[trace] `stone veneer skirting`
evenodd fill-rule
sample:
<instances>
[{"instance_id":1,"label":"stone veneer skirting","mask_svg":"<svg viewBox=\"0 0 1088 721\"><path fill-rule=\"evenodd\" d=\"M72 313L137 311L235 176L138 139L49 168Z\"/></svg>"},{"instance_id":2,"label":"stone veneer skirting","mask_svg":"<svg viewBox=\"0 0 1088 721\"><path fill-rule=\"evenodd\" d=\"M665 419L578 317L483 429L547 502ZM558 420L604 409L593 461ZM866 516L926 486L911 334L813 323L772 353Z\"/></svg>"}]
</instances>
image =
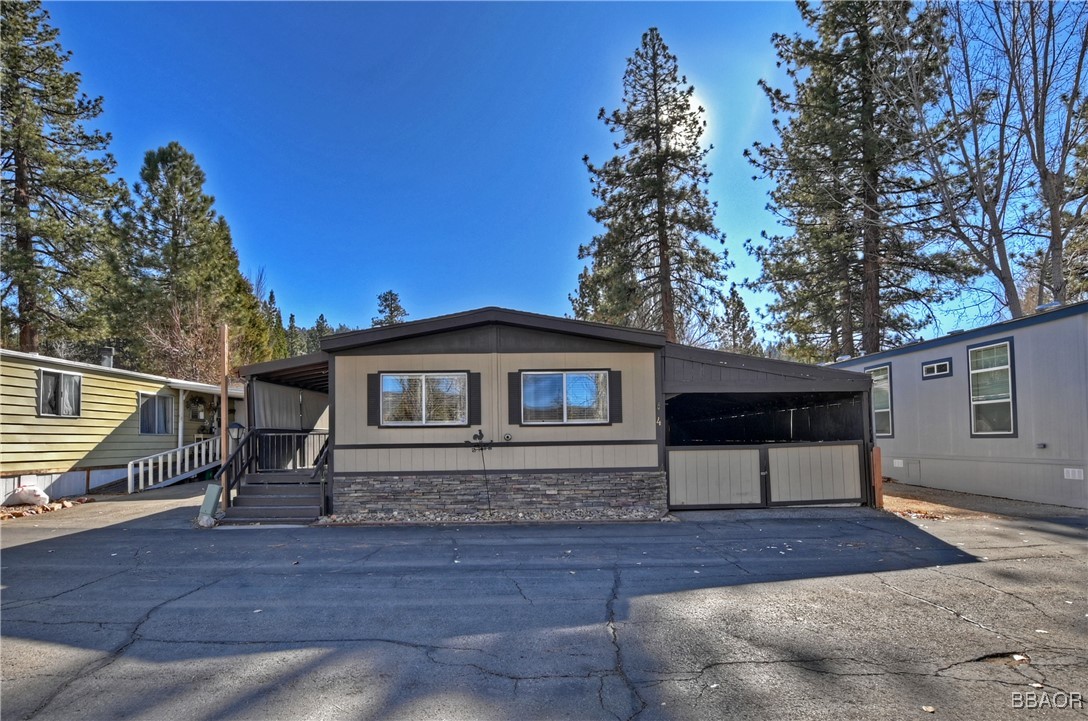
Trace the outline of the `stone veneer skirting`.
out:
<instances>
[{"instance_id":1,"label":"stone veneer skirting","mask_svg":"<svg viewBox=\"0 0 1088 721\"><path fill-rule=\"evenodd\" d=\"M478 474L364 475L336 478L333 485L333 513L340 514L375 512L433 512L473 514L487 510L489 488L491 509L500 511L646 508L664 514L667 510L667 483L665 473L660 471L638 472L601 470L564 473L516 473L502 472L488 475Z\"/></svg>"}]
</instances>

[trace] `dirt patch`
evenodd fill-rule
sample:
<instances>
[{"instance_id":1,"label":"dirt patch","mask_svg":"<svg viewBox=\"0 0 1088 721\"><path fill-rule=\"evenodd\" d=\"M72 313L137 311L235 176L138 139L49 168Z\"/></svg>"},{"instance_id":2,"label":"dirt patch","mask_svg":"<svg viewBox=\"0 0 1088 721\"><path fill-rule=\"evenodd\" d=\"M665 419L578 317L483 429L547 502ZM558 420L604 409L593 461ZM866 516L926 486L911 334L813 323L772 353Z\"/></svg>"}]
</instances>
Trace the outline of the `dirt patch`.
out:
<instances>
[{"instance_id":1,"label":"dirt patch","mask_svg":"<svg viewBox=\"0 0 1088 721\"><path fill-rule=\"evenodd\" d=\"M0 506L0 520L39 515L74 507L86 503L94 502L95 498L87 497L79 497L81 498L63 499L42 505L22 505Z\"/></svg>"},{"instance_id":2,"label":"dirt patch","mask_svg":"<svg viewBox=\"0 0 1088 721\"><path fill-rule=\"evenodd\" d=\"M884 510L906 518L938 519L943 520L961 519L1035 517L1055 517L1085 514L1083 509L1034 503L951 491L899 483L886 478L884 482Z\"/></svg>"}]
</instances>

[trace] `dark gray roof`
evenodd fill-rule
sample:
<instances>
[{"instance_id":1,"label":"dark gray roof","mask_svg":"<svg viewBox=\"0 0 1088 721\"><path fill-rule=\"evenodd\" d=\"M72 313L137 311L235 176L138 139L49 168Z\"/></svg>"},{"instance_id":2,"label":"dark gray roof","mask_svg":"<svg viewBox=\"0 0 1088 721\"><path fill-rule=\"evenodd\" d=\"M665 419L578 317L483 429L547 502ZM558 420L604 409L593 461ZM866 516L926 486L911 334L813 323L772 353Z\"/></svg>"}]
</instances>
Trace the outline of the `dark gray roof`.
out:
<instances>
[{"instance_id":1,"label":"dark gray roof","mask_svg":"<svg viewBox=\"0 0 1088 721\"><path fill-rule=\"evenodd\" d=\"M244 366L239 371L241 376L249 378L256 377L269 382L328 393L328 354L321 352L312 354Z\"/></svg>"},{"instance_id":2,"label":"dark gray roof","mask_svg":"<svg viewBox=\"0 0 1088 721\"><path fill-rule=\"evenodd\" d=\"M664 394L671 395L685 393L734 393L863 391L871 388L871 379L868 374L774 359L761 358L726 352L684 346L670 343L665 346L665 365Z\"/></svg>"},{"instance_id":3,"label":"dark gray roof","mask_svg":"<svg viewBox=\"0 0 1088 721\"><path fill-rule=\"evenodd\" d=\"M494 307L487 307L449 315L332 335L322 339L321 346L322 350L330 353L392 341L491 324L498 324L617 342L660 349L665 344L664 336L661 332L643 330L524 312Z\"/></svg>"}]
</instances>

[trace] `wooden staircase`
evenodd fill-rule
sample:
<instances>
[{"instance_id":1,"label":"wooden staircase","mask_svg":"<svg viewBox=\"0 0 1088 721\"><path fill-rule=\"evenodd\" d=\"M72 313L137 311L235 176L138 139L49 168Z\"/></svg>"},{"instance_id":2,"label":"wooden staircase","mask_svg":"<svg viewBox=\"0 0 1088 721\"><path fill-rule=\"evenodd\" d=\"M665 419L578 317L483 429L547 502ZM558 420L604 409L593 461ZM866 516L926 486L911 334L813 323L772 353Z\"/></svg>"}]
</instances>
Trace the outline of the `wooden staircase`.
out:
<instances>
[{"instance_id":1,"label":"wooden staircase","mask_svg":"<svg viewBox=\"0 0 1088 721\"><path fill-rule=\"evenodd\" d=\"M224 525L298 524L313 523L321 515L322 501L322 485L312 478L312 470L297 471L268 471L246 474L237 488L237 494L220 523Z\"/></svg>"}]
</instances>

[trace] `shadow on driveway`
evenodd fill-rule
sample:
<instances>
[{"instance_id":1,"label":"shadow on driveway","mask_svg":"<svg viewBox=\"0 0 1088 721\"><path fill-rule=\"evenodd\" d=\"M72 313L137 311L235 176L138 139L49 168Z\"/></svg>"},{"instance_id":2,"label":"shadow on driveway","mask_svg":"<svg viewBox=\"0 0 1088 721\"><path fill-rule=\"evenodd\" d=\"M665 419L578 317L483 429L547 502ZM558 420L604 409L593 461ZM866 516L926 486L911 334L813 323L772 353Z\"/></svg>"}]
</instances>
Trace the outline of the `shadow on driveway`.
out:
<instances>
[{"instance_id":1,"label":"shadow on driveway","mask_svg":"<svg viewBox=\"0 0 1088 721\"><path fill-rule=\"evenodd\" d=\"M735 513L668 523L192 529L196 505L185 505L80 531L51 529L45 516L37 526L5 524L3 560L4 719L147 718L197 719L402 718L721 718L724 703L740 718L791 715L774 703L808 703L826 693L831 673L845 673L850 681L832 694L840 703L898 694L908 697L940 695L941 681L921 659L938 656L951 633L990 634L960 609L946 608L931 619L933 606L915 586L895 583L895 573L976 563L976 557L899 518L868 509L808 509L775 517ZM911 605L918 613L888 615L888 603ZM797 688L767 688L792 677Z\"/></svg>"}]
</instances>

